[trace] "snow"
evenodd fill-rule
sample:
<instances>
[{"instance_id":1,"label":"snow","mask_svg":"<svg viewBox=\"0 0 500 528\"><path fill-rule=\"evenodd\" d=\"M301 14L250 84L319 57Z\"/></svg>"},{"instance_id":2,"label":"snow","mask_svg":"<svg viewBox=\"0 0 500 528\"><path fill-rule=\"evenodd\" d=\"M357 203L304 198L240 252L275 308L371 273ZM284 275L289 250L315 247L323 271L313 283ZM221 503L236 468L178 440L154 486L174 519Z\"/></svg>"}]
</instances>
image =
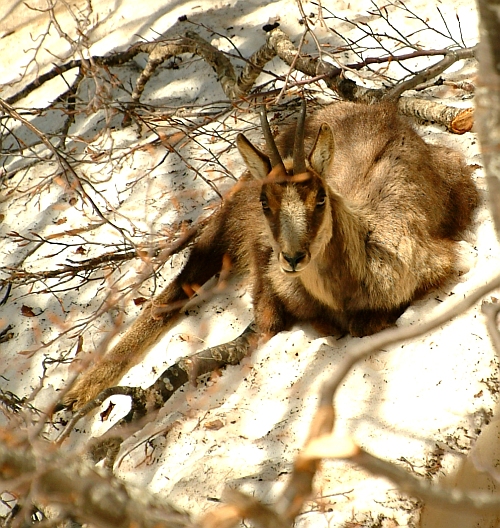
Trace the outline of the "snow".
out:
<instances>
[{"instance_id":1,"label":"snow","mask_svg":"<svg viewBox=\"0 0 500 528\"><path fill-rule=\"evenodd\" d=\"M66 149L80 162L75 166L88 183L83 188L112 222L71 236L66 232L102 222L78 188L68 185L54 159L34 163L34 154L48 158L48 149L12 120L2 121L26 143L21 150L2 160L7 179L2 186L3 219L0 226L1 277L18 265L36 273L144 241L161 240L183 221L208 214L219 198L200 176L212 179L221 191L227 191L241 172L241 163L233 143L236 129L259 141L256 116L241 109L230 109L213 122L196 120L191 139L176 145L177 154L170 152L147 126L121 128L122 115L114 110L123 101L145 63L145 54L125 66L109 69L125 86L109 88L110 75L103 73L96 93L94 80L87 79L81 89L82 107L70 129ZM226 486L235 487L268 503L273 501L288 480L295 454L303 447L321 385L360 340L356 338L321 337L306 325L276 336L241 363L177 393L156 418L124 443L114 472L122 479L153 491L196 515L215 507ZM449 482L497 406L498 360L487 335L479 304L434 332L386 349L359 363L344 382L336 400L338 427L371 453L425 475L426 469ZM15 338L1 344L2 367L0 387L21 396L33 397L36 408L47 409L74 371L69 364L52 361L73 356L78 332L83 331L85 351L105 350L141 310L131 299L148 297L169 282L185 258L178 254L162 268L159 275L135 289L139 278L151 275L153 262L136 260L124 263L118 271L95 272L90 283L83 278L29 281L13 288L8 303L0 308L0 331L11 324ZM71 4L86 30L91 55L124 49L138 40L177 35L189 29L198 32L216 46L236 54L227 36L247 58L265 42L261 26L279 16L281 28L297 42L303 30L297 5L293 0L197 2L104 0L87 16L86 1L76 0ZM325 461L315 481L315 494L297 520L297 526L417 526L420 508L386 480L371 476L348 462ZM234 280L224 292L204 303L168 333L146 358L124 377L122 384L148 386L175 359L237 337L252 319L248 285ZM47 24L47 15L17 2L4 0L0 9L0 67L3 99L17 92L25 82L71 56L71 46L52 27L34 62L30 60ZM487 282L499 269L500 253L490 217L483 200L472 231L461 245L461 275L409 308L397 323L407 327L432 317ZM147 85L142 101L167 114L172 107L206 105L220 110L225 97L210 67L198 58L185 55L176 70L163 65ZM115 407L105 422L98 413L82 421L64 446L81 451L89 437L101 435L127 411L127 397L113 397ZM458 35L457 14L467 46L477 41L476 13L467 1L440 2L440 11ZM473 132L457 138L432 125L418 127L425 139L455 146L465 154L470 163L480 164L479 145ZM56 79L17 103L16 108L45 108L66 86ZM374 8L372 2L335 2L336 16L381 26L368 11ZM63 116L57 111L43 111L40 115L24 117L47 134L60 130ZM432 25L446 31L433 3L412 0L404 4ZM399 32L410 35L421 23L400 8L389 9ZM457 106L473 104L468 94L441 86L430 93ZM55 10L61 27L72 38L83 41L62 2ZM450 44L449 39L425 32L418 34L418 43L436 48ZM326 19L327 24L353 40L359 32L348 23ZM341 42L317 22L315 32L322 41L336 45ZM470 64L458 63L451 75L455 80L470 74ZM265 68L286 74L287 67L276 58ZM168 139L178 132L165 121L164 128L156 128ZM481 168L474 174L484 200L485 182ZM440 449L445 452L438 469L432 469L432 460ZM5 136L2 149L17 149L11 136ZM422 57L411 62L412 69L424 68L428 62ZM38 235L51 240L34 252ZM306 14L318 10L316 3L303 3ZM30 307L36 316L23 316L22 306ZM186 169L186 159L198 169L200 175ZM401 76L401 68L391 66L389 75ZM14 231L34 241L21 244ZM20 84L7 85L20 79L25 67L29 73ZM63 75L69 83L75 74L72 70ZM56 431L49 427L46 435L56 437ZM272 78L264 73L258 83ZM312 38L305 49L314 50Z\"/></svg>"}]
</instances>

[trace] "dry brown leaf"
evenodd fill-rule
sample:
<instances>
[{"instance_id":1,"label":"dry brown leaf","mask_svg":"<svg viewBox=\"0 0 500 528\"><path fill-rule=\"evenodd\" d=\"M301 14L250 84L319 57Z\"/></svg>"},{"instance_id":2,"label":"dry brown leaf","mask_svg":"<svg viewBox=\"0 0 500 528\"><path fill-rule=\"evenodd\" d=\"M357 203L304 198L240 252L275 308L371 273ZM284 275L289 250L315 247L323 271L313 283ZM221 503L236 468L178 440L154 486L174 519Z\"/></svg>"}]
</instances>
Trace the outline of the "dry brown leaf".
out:
<instances>
[{"instance_id":1,"label":"dry brown leaf","mask_svg":"<svg viewBox=\"0 0 500 528\"><path fill-rule=\"evenodd\" d=\"M219 430L224 427L224 423L219 419L214 420L209 422L205 422L204 427L205 429L210 430Z\"/></svg>"},{"instance_id":2,"label":"dry brown leaf","mask_svg":"<svg viewBox=\"0 0 500 528\"><path fill-rule=\"evenodd\" d=\"M100 413L100 418L103 422L108 420L109 416L114 408L115 406L115 404L111 402L110 402L108 406L105 410Z\"/></svg>"},{"instance_id":3,"label":"dry brown leaf","mask_svg":"<svg viewBox=\"0 0 500 528\"><path fill-rule=\"evenodd\" d=\"M23 316L28 317L36 317L36 315L31 307L27 306L28 305L23 305L21 308L21 312Z\"/></svg>"}]
</instances>

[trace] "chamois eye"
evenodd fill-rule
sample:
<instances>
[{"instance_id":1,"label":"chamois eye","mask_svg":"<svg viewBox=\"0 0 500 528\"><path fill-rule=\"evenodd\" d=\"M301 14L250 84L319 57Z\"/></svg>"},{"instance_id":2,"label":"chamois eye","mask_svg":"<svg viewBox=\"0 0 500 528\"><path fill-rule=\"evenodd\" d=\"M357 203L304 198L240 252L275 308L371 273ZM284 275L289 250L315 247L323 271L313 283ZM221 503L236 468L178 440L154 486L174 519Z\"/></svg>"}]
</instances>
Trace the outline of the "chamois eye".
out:
<instances>
[{"instance_id":1,"label":"chamois eye","mask_svg":"<svg viewBox=\"0 0 500 528\"><path fill-rule=\"evenodd\" d=\"M270 209L268 201L266 196L265 195L261 195L260 200L263 211L269 211Z\"/></svg>"},{"instance_id":2,"label":"chamois eye","mask_svg":"<svg viewBox=\"0 0 500 528\"><path fill-rule=\"evenodd\" d=\"M316 205L317 207L321 207L325 206L326 202L326 194L323 192L319 192L316 199Z\"/></svg>"}]
</instances>

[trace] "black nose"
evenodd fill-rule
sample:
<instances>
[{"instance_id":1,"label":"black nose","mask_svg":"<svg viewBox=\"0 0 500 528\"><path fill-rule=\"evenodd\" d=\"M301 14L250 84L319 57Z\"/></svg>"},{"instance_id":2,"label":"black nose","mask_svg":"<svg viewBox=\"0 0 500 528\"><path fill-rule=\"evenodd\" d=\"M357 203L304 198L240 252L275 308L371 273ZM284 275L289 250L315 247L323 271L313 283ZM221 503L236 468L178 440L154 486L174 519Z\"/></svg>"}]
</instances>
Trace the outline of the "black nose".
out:
<instances>
[{"instance_id":1,"label":"black nose","mask_svg":"<svg viewBox=\"0 0 500 528\"><path fill-rule=\"evenodd\" d=\"M286 255L285 253L282 253L283 258L289 263L293 271L295 271L298 264L302 261L303 261L306 256L306 253L302 252L298 253L293 256Z\"/></svg>"}]
</instances>

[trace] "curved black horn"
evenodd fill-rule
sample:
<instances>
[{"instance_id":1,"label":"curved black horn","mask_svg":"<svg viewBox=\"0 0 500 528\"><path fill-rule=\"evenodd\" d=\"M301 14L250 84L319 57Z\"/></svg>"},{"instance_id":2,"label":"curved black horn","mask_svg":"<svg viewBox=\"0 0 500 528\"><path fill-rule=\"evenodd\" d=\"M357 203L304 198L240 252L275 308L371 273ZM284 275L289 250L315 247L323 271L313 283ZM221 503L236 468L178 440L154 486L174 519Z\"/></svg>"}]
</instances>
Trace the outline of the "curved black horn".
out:
<instances>
[{"instance_id":1,"label":"curved black horn","mask_svg":"<svg viewBox=\"0 0 500 528\"><path fill-rule=\"evenodd\" d=\"M263 132L272 167L281 166L285 171L283 162L271 132L269 124L267 119L267 115L264 104L259 109L261 123L261 127Z\"/></svg>"},{"instance_id":2,"label":"curved black horn","mask_svg":"<svg viewBox=\"0 0 500 528\"><path fill-rule=\"evenodd\" d=\"M306 165L304 147L304 133L306 110L306 102L305 97L302 100L300 112L298 118L296 129L293 152L293 175L301 174L306 172Z\"/></svg>"}]
</instances>

